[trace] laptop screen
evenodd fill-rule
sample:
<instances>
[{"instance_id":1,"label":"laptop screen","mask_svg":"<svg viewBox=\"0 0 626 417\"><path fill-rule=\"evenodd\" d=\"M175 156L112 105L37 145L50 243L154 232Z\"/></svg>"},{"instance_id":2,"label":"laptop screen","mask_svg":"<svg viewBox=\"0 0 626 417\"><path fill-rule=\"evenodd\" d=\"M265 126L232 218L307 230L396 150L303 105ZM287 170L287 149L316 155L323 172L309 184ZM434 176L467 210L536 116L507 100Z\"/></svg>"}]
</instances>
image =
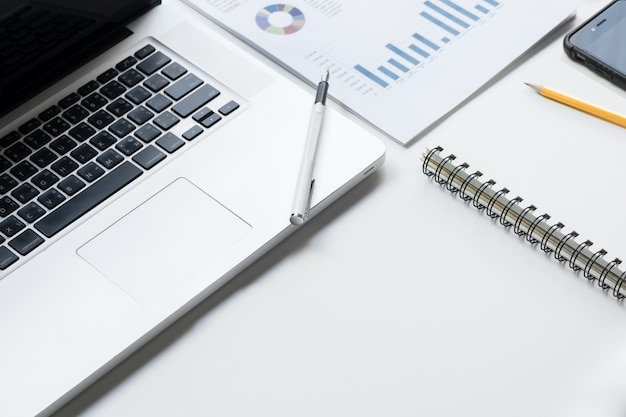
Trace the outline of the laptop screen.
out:
<instances>
[{"instance_id":1,"label":"laptop screen","mask_svg":"<svg viewBox=\"0 0 626 417\"><path fill-rule=\"evenodd\" d=\"M146 11L160 3L160 0L0 0L0 115L5 114L62 77L121 40L131 33L124 26Z\"/></svg>"}]
</instances>

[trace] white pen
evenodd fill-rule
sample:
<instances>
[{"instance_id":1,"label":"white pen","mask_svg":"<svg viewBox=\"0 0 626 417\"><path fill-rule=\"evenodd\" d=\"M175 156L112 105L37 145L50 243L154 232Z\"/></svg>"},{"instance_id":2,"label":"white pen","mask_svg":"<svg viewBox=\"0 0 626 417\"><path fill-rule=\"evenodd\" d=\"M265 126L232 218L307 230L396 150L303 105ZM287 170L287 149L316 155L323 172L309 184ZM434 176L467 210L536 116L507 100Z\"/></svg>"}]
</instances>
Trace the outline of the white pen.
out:
<instances>
[{"instance_id":1,"label":"white pen","mask_svg":"<svg viewBox=\"0 0 626 417\"><path fill-rule=\"evenodd\" d=\"M317 148L320 138L322 123L324 117L325 105L329 85L328 83L329 73L327 69L322 75L322 79L318 85L316 96L309 120L309 124L304 151L299 171L293 202L290 222L295 225L301 225L308 219L314 182L313 173Z\"/></svg>"}]
</instances>

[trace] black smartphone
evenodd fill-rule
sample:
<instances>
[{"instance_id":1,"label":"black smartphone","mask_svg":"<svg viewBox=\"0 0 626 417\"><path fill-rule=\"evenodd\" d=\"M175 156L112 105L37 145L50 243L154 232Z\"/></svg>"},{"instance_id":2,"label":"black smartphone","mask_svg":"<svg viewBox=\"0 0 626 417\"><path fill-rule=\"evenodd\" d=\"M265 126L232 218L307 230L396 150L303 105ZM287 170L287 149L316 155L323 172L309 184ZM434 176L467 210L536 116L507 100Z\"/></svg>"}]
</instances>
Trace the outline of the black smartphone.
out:
<instances>
[{"instance_id":1,"label":"black smartphone","mask_svg":"<svg viewBox=\"0 0 626 417\"><path fill-rule=\"evenodd\" d=\"M626 90L626 0L614 0L595 15L568 34L564 39L563 45L566 52L570 58L592 70L621 88Z\"/></svg>"}]
</instances>

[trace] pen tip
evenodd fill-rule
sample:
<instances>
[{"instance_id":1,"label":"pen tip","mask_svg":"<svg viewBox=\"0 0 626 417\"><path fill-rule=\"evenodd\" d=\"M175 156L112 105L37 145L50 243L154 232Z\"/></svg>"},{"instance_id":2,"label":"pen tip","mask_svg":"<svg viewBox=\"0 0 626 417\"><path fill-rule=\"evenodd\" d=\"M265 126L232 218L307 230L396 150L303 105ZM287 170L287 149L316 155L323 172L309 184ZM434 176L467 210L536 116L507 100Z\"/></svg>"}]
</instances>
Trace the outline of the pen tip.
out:
<instances>
[{"instance_id":1,"label":"pen tip","mask_svg":"<svg viewBox=\"0 0 626 417\"><path fill-rule=\"evenodd\" d=\"M325 70L322 75L322 80L323 82L327 82L329 78L329 71L327 70Z\"/></svg>"}]
</instances>

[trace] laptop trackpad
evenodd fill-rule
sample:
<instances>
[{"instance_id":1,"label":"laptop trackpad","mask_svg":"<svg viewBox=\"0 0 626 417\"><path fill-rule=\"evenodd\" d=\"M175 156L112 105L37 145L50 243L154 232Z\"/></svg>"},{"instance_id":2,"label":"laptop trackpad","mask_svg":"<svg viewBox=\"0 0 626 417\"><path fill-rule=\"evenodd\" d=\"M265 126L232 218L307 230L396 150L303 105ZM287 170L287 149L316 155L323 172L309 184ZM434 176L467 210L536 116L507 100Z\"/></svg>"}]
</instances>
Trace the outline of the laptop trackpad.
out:
<instances>
[{"instance_id":1,"label":"laptop trackpad","mask_svg":"<svg viewBox=\"0 0 626 417\"><path fill-rule=\"evenodd\" d=\"M165 188L81 247L77 251L80 256L142 304L149 304L160 298L204 264L234 243L251 229L249 225L207 194L187 180L180 178Z\"/></svg>"}]
</instances>

